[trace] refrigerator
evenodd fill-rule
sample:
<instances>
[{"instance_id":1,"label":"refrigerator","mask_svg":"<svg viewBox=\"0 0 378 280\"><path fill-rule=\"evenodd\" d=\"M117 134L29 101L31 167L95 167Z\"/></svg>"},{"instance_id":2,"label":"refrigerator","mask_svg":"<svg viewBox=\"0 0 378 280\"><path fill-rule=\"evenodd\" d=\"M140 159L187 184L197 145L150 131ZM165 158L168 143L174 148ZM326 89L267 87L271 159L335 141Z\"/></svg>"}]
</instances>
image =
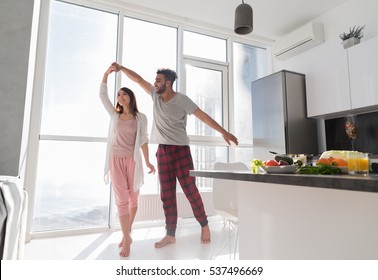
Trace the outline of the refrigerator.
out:
<instances>
[{"instance_id":1,"label":"refrigerator","mask_svg":"<svg viewBox=\"0 0 378 280\"><path fill-rule=\"evenodd\" d=\"M307 118L306 102L305 75L285 70L282 70L252 82L251 88L252 100L253 147L254 158L265 160L274 158L270 151L282 154L318 154L317 127L316 120L311 118Z\"/></svg>"}]
</instances>

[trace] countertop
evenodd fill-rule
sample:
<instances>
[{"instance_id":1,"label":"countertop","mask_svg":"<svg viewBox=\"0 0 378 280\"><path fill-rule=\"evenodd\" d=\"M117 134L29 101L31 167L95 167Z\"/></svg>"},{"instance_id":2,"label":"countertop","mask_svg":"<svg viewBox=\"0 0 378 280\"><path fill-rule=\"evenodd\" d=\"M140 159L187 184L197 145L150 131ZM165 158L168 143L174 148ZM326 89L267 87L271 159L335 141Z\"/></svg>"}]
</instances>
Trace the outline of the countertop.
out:
<instances>
[{"instance_id":1,"label":"countertop","mask_svg":"<svg viewBox=\"0 0 378 280\"><path fill-rule=\"evenodd\" d=\"M237 171L205 170L191 170L190 173L191 176L223 179L243 181L262 182L267 183L291 185L310 187L334 189L369 192L373 192L378 193L378 176L377 174L366 176L336 175L313 175L291 174L252 174L251 171Z\"/></svg>"}]
</instances>

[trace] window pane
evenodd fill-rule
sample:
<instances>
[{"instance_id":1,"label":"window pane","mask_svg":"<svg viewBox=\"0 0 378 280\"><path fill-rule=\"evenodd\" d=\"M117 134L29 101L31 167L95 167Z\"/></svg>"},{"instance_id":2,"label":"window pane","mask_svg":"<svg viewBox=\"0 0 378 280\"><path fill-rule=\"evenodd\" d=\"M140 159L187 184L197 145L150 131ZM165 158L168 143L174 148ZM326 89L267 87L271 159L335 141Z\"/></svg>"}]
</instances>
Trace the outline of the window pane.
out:
<instances>
[{"instance_id":1,"label":"window pane","mask_svg":"<svg viewBox=\"0 0 378 280\"><path fill-rule=\"evenodd\" d=\"M136 72L152 84L154 83L157 69L162 68L169 68L176 71L177 61L177 29L167 26L127 17L124 17L124 48L122 64ZM134 82L130 80L124 75L122 75L122 86L130 87L135 93L139 111L147 115L148 123L148 132L151 131L153 117L152 110L152 103L151 96L147 94ZM145 171L144 184L140 190L140 194L159 194L158 178L157 173L154 175L148 174L145 165L144 167ZM157 145L153 145L149 144L150 160L157 170L156 155Z\"/></svg>"},{"instance_id":2,"label":"window pane","mask_svg":"<svg viewBox=\"0 0 378 280\"><path fill-rule=\"evenodd\" d=\"M123 65L136 72L152 84L154 83L157 69L162 68L169 68L176 71L177 61L177 29L175 28L131 18L125 17L124 22L124 30ZM135 93L138 105L138 109L146 115L148 119L148 131L151 131L153 115L152 114L152 103L151 96L147 94L134 82L122 75L122 84L131 88Z\"/></svg>"},{"instance_id":3,"label":"window pane","mask_svg":"<svg viewBox=\"0 0 378 280\"><path fill-rule=\"evenodd\" d=\"M144 165L146 164L143 165L144 173L144 183L142 187L140 189L140 195L147 194L158 194L159 192L159 185L157 167L156 153L158 145L156 144L149 144L149 158L150 162L154 165L156 170L155 174L148 174L149 169ZM144 160L143 158L143 162L144 164ZM149 121L151 120L150 118Z\"/></svg>"},{"instance_id":4,"label":"window pane","mask_svg":"<svg viewBox=\"0 0 378 280\"><path fill-rule=\"evenodd\" d=\"M35 204L33 222L33 231L57 230L101 226L108 226L109 208L110 195L109 186L105 185L103 177L105 158L105 143L98 143L59 141L40 141L39 156L39 163L37 175Z\"/></svg>"},{"instance_id":5,"label":"window pane","mask_svg":"<svg viewBox=\"0 0 378 280\"><path fill-rule=\"evenodd\" d=\"M239 147L234 147L235 151L235 161L238 162L242 162L247 165L248 168L251 169L251 162L253 159L253 148Z\"/></svg>"},{"instance_id":6,"label":"window pane","mask_svg":"<svg viewBox=\"0 0 378 280\"><path fill-rule=\"evenodd\" d=\"M222 73L221 71L186 65L186 94L204 111L222 126L223 122L222 113L223 115L222 88ZM187 131L189 135L208 136L219 136L219 133L193 116L189 116L188 119Z\"/></svg>"},{"instance_id":7,"label":"window pane","mask_svg":"<svg viewBox=\"0 0 378 280\"><path fill-rule=\"evenodd\" d=\"M184 40L183 49L184 55L187 55L199 57L207 59L221 61L225 63L227 58L226 53L226 40L204 35L188 31L184 31Z\"/></svg>"},{"instance_id":8,"label":"window pane","mask_svg":"<svg viewBox=\"0 0 378 280\"><path fill-rule=\"evenodd\" d=\"M228 162L228 147L205 146L191 145L191 151L195 170L212 170L215 162L219 161L220 162ZM200 191L212 191L212 178L197 177L196 180L197 186Z\"/></svg>"},{"instance_id":9,"label":"window pane","mask_svg":"<svg viewBox=\"0 0 378 280\"><path fill-rule=\"evenodd\" d=\"M233 43L234 79L234 105L235 133L240 143L252 144L252 113L251 86L251 82L266 75L267 75L267 57L266 50L243 44L237 43Z\"/></svg>"},{"instance_id":10,"label":"window pane","mask_svg":"<svg viewBox=\"0 0 378 280\"><path fill-rule=\"evenodd\" d=\"M49 28L46 71L44 91L44 98L41 129L42 134L88 136L106 137L109 118L98 97L99 86L104 72L111 63L116 60L117 34L118 15L52 0ZM109 81L109 92L114 93L114 76Z\"/></svg>"}]
</instances>

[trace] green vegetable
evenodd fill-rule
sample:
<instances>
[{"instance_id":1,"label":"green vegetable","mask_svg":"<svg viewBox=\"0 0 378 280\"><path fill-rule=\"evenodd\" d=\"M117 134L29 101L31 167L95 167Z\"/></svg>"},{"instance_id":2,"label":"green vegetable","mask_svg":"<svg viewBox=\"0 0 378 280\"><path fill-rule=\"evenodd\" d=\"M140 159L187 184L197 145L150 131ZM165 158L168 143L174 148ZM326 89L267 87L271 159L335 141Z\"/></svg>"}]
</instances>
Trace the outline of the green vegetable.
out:
<instances>
[{"instance_id":1,"label":"green vegetable","mask_svg":"<svg viewBox=\"0 0 378 280\"><path fill-rule=\"evenodd\" d=\"M263 162L261 160L257 159L253 159L251 163L251 165L252 173L256 174L260 173L258 171L260 166L264 166Z\"/></svg>"},{"instance_id":2,"label":"green vegetable","mask_svg":"<svg viewBox=\"0 0 378 280\"><path fill-rule=\"evenodd\" d=\"M342 172L343 171L339 168L335 166L331 165L323 165L313 166L307 165L297 169L296 173L299 174L313 174L330 175L341 174Z\"/></svg>"},{"instance_id":3,"label":"green vegetable","mask_svg":"<svg viewBox=\"0 0 378 280\"><path fill-rule=\"evenodd\" d=\"M274 156L274 158L278 163L280 160L285 161L290 165L294 164L293 163L293 159L290 157L286 155L280 154L278 154Z\"/></svg>"}]
</instances>

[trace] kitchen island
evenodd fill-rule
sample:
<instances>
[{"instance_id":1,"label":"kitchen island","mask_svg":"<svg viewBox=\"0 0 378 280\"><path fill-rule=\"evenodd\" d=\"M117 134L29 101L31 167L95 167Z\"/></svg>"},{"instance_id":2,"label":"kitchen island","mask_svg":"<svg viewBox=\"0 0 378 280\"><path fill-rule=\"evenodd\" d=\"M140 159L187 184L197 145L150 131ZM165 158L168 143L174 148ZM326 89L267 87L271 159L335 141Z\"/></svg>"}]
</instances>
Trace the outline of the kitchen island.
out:
<instances>
[{"instance_id":1,"label":"kitchen island","mask_svg":"<svg viewBox=\"0 0 378 280\"><path fill-rule=\"evenodd\" d=\"M189 172L192 176L223 179L225 183L238 188L239 242L239 259L265 259L272 260L287 259L291 260L304 259L343 259L378 259L378 176L361 177L345 175L309 175L287 174L252 174L247 171L200 171L194 170Z\"/></svg>"}]
</instances>

